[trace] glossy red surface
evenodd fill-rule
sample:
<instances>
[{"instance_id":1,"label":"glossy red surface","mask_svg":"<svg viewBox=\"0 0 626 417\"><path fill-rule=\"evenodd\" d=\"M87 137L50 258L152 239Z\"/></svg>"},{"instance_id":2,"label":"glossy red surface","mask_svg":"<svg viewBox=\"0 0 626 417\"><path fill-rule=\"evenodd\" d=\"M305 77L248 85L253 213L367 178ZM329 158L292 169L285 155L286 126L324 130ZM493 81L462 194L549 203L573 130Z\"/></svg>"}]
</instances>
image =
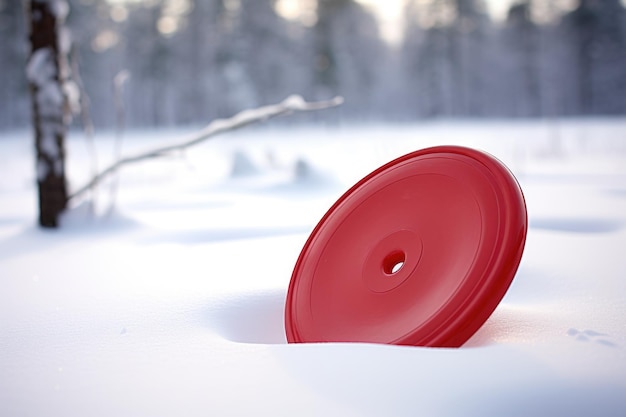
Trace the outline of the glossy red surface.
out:
<instances>
[{"instance_id":1,"label":"glossy red surface","mask_svg":"<svg viewBox=\"0 0 626 417\"><path fill-rule=\"evenodd\" d=\"M366 342L426 346L459 347L476 332L497 306L514 278L523 253L527 229L526 207L520 186L508 169L494 157L481 151L455 146L445 146L420 150L401 157L372 172L349 190L331 207L312 232L295 265L288 292L285 309L285 326L288 342Z\"/></svg>"}]
</instances>

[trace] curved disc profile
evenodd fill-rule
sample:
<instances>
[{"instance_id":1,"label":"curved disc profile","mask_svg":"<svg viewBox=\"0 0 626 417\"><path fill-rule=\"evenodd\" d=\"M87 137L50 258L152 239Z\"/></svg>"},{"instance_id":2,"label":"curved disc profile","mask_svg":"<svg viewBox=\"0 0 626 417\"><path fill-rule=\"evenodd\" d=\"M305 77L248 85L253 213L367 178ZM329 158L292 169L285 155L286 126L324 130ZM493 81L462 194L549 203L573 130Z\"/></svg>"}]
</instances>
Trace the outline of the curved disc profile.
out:
<instances>
[{"instance_id":1,"label":"curved disc profile","mask_svg":"<svg viewBox=\"0 0 626 417\"><path fill-rule=\"evenodd\" d=\"M285 308L285 326L288 342L364 342L427 346L455 347L461 345L475 333L498 305L513 279L521 260L527 232L526 207L521 189L510 171L494 157L481 151L455 146L440 146L413 152L386 164L365 177L349 190L333 205L316 226L302 250L291 277Z\"/></svg>"}]
</instances>

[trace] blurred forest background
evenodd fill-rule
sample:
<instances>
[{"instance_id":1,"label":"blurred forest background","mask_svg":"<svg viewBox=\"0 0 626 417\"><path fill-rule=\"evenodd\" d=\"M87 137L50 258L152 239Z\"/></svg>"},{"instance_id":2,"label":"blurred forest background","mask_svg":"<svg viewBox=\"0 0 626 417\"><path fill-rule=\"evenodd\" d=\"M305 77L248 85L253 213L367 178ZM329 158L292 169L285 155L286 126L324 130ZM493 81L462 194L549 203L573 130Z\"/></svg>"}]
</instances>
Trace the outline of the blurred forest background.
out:
<instances>
[{"instance_id":1,"label":"blurred forest background","mask_svg":"<svg viewBox=\"0 0 626 417\"><path fill-rule=\"evenodd\" d=\"M114 128L117 119L113 81L118 74L129 74L123 95L127 126L144 127L203 124L217 117L229 116L240 110L277 102L296 92L309 100L326 99L336 95L343 95L347 102L336 111L297 116L295 120L338 122L413 121L437 117L461 118L550 117L626 114L626 13L622 0L530 0L514 2L502 18L494 20L481 0L405 0L400 26L403 35L392 43L382 36L378 18L371 9L356 0L71 0L68 22L75 45L74 55L90 104L92 118L97 128ZM24 69L29 49L22 1L0 0L0 128L19 128L31 125L30 97Z\"/></svg>"}]
</instances>

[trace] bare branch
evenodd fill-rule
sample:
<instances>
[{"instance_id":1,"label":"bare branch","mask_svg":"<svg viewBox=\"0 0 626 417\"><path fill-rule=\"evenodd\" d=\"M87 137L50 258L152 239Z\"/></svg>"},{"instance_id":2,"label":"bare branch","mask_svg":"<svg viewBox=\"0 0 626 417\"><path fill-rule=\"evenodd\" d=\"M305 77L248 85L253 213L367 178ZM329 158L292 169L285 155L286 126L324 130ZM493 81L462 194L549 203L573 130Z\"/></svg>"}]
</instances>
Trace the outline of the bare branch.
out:
<instances>
[{"instance_id":1,"label":"bare branch","mask_svg":"<svg viewBox=\"0 0 626 417\"><path fill-rule=\"evenodd\" d=\"M231 131L254 123L267 120L271 118L296 112L316 111L337 106L343 103L343 97L336 97L330 100L315 102L306 102L302 97L294 95L277 104L243 111L228 119L216 119L201 130L176 144L166 146L132 156L128 156L120 159L96 175L85 185L77 190L69 196L68 200L76 198L93 188L109 175L115 172L123 166L139 161L166 156L176 151L181 151L227 131Z\"/></svg>"},{"instance_id":2,"label":"bare branch","mask_svg":"<svg viewBox=\"0 0 626 417\"><path fill-rule=\"evenodd\" d=\"M124 86L130 77L130 72L125 69L118 72L113 79L113 90L116 113L116 128L114 154L114 164L122 158L122 141L125 129L126 115L126 111L123 98ZM119 175L115 175L111 181L110 192L110 203L108 211L109 216L113 212L117 195Z\"/></svg>"}]
</instances>

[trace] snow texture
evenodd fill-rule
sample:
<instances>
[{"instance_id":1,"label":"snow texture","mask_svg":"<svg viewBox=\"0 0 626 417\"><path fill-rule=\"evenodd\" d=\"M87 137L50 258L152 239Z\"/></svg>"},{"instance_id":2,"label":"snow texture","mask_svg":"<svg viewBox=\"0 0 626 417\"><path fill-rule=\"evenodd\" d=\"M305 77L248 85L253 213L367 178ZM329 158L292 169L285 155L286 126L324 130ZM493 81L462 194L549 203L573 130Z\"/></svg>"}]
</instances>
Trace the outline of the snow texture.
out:
<instances>
[{"instance_id":1,"label":"snow texture","mask_svg":"<svg viewBox=\"0 0 626 417\"><path fill-rule=\"evenodd\" d=\"M41 148L41 152L49 156L55 160L59 155L59 149L55 137L55 129L48 129L49 126L44 126L43 132L40 144Z\"/></svg>"},{"instance_id":2,"label":"snow texture","mask_svg":"<svg viewBox=\"0 0 626 417\"><path fill-rule=\"evenodd\" d=\"M62 152L62 144L58 139L64 136L65 127L71 120L71 114L80 112L80 91L75 82L70 79L70 69L65 57L69 52L71 45L71 37L69 31L63 25L69 11L69 6L65 0L48 0L49 10L55 17L59 34L58 45L59 51L63 58L57 62L54 50L50 47L43 47L36 50L31 55L27 64L26 73L29 82L34 89L38 125L37 150L39 154L36 166L37 180L41 182L52 173L59 177L63 177L64 162Z\"/></svg>"},{"instance_id":3,"label":"snow texture","mask_svg":"<svg viewBox=\"0 0 626 417\"><path fill-rule=\"evenodd\" d=\"M71 115L76 115L81 111L80 100L80 90L76 82L72 80L67 80L62 84L63 93L66 99Z\"/></svg>"},{"instance_id":4,"label":"snow texture","mask_svg":"<svg viewBox=\"0 0 626 417\"><path fill-rule=\"evenodd\" d=\"M26 69L27 78L30 82L38 86L43 85L48 82L48 80L53 79L56 74L56 70L53 58L53 54L50 48L40 48L33 53L27 65L27 71Z\"/></svg>"},{"instance_id":5,"label":"snow texture","mask_svg":"<svg viewBox=\"0 0 626 417\"><path fill-rule=\"evenodd\" d=\"M235 178L239 177L243 177L257 175L261 170L251 159L245 152L239 150L234 153L233 158L233 164L231 172L231 177Z\"/></svg>"},{"instance_id":6,"label":"snow texture","mask_svg":"<svg viewBox=\"0 0 626 417\"><path fill-rule=\"evenodd\" d=\"M120 174L116 208L106 216L92 216L108 204L107 186L101 187L94 201L77 204L64 216L61 230L53 232L36 229L36 207L28 132L7 133L0 142L0 164L11 176L0 177L0 414L8 416L194 416L223 415L312 416L626 416L626 257L626 120L573 120L554 122L441 122L410 126L372 126L336 129L245 130L186 152L183 158L161 159L134 164ZM488 322L460 349L441 349L341 343L286 345L283 322L284 299L294 263L312 228L341 193L367 173L394 158L413 150L439 144L463 145L487 150L508 165L520 182L527 200L530 226L523 261L511 288ZM67 169L73 184L81 184L89 172L89 157L80 137L68 142L71 151ZM128 132L124 149L131 153L150 144L166 143L183 132L164 131ZM234 152L242 152L261 167L253 176L233 179L230 175ZM97 138L102 157L113 154L114 134ZM328 182L299 181L297 173L323 173Z\"/></svg>"},{"instance_id":7,"label":"snow texture","mask_svg":"<svg viewBox=\"0 0 626 417\"><path fill-rule=\"evenodd\" d=\"M40 48L33 53L29 60L26 71L29 82L37 88L36 97L39 113L42 119L52 119L62 117L64 98L63 92L60 88L56 79L57 75L57 68L54 59L54 52L49 48Z\"/></svg>"},{"instance_id":8,"label":"snow texture","mask_svg":"<svg viewBox=\"0 0 626 417\"><path fill-rule=\"evenodd\" d=\"M58 21L65 21L69 13L69 6L66 0L47 0L50 4L50 10L55 16Z\"/></svg>"},{"instance_id":9,"label":"snow texture","mask_svg":"<svg viewBox=\"0 0 626 417\"><path fill-rule=\"evenodd\" d=\"M59 32L59 41L58 39L59 46L59 50L62 54L67 55L70 53L72 44L72 39L70 30L66 27L62 27L58 28Z\"/></svg>"}]
</instances>

